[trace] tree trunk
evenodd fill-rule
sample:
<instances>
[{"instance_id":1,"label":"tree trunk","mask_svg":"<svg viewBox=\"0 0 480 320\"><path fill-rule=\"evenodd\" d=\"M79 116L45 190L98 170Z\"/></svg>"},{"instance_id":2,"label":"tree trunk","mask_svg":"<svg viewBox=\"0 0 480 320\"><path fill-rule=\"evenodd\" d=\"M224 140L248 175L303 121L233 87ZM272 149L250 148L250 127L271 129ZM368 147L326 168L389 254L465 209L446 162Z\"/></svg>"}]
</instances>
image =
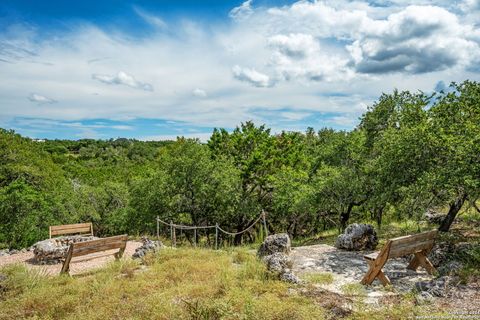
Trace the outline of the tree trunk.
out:
<instances>
[{"instance_id":1,"label":"tree trunk","mask_svg":"<svg viewBox=\"0 0 480 320\"><path fill-rule=\"evenodd\" d=\"M450 207L447 215L442 222L438 230L444 232L448 232L455 218L462 207L466 199L466 195L462 195L457 198L454 202L450 204Z\"/></svg>"},{"instance_id":2,"label":"tree trunk","mask_svg":"<svg viewBox=\"0 0 480 320\"><path fill-rule=\"evenodd\" d=\"M354 203L350 203L348 206L346 211L341 213L340 218L340 223L341 231L343 232L345 229L347 224L350 217L350 214L355 204Z\"/></svg>"},{"instance_id":3,"label":"tree trunk","mask_svg":"<svg viewBox=\"0 0 480 320\"><path fill-rule=\"evenodd\" d=\"M380 207L375 209L375 217L377 224L378 228L381 228L382 219L383 215L383 207Z\"/></svg>"}]
</instances>

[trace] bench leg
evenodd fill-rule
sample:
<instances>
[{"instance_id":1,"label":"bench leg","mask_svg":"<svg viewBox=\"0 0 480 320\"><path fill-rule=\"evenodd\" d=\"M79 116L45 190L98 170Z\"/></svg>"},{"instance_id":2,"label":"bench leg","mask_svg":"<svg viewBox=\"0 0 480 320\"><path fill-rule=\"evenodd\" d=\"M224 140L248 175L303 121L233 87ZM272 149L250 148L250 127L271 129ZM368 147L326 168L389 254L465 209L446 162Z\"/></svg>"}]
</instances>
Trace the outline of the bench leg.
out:
<instances>
[{"instance_id":1,"label":"bench leg","mask_svg":"<svg viewBox=\"0 0 480 320\"><path fill-rule=\"evenodd\" d=\"M72 246L71 244L67 253L67 255L63 263L62 268L60 273L62 274L66 273L68 274L69 272L69 268L72 257L73 251L73 243Z\"/></svg>"},{"instance_id":2,"label":"bench leg","mask_svg":"<svg viewBox=\"0 0 480 320\"><path fill-rule=\"evenodd\" d=\"M426 253L422 251L423 252L419 252L415 253L415 257L414 258L410 263L407 268L416 271L419 266L421 266L425 268L427 272L427 273L432 274L436 272L436 270L432 264L428 259L426 256Z\"/></svg>"},{"instance_id":3,"label":"bench leg","mask_svg":"<svg viewBox=\"0 0 480 320\"><path fill-rule=\"evenodd\" d=\"M114 254L114 255L117 260L121 258L123 255L126 248L126 240L123 245L118 252Z\"/></svg>"},{"instance_id":4,"label":"bench leg","mask_svg":"<svg viewBox=\"0 0 480 320\"><path fill-rule=\"evenodd\" d=\"M378 278L384 286L391 285L389 278L385 275L381 269L382 266L376 267L375 266L375 261L369 260L367 260L368 263L370 267L369 270L362 280L362 282L361 283L365 285L369 285L373 282L375 278Z\"/></svg>"},{"instance_id":5,"label":"bench leg","mask_svg":"<svg viewBox=\"0 0 480 320\"><path fill-rule=\"evenodd\" d=\"M413 259L411 261L407 267L407 269L409 269L415 271L416 271L420 264L419 260L416 254Z\"/></svg>"}]
</instances>

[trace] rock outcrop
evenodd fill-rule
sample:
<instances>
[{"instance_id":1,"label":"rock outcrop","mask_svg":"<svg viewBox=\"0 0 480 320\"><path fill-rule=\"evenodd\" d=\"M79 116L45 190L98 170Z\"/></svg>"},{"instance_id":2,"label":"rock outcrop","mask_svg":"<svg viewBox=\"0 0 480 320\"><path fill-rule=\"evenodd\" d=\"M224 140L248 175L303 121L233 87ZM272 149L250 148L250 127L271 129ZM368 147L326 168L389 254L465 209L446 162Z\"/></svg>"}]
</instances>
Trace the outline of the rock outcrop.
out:
<instances>
[{"instance_id":1,"label":"rock outcrop","mask_svg":"<svg viewBox=\"0 0 480 320\"><path fill-rule=\"evenodd\" d=\"M36 243L33 247L34 258L37 263L42 264L56 264L61 262L65 257L69 247L73 243L82 242L91 240L98 239L97 237L89 236L63 236L58 238L47 239Z\"/></svg>"},{"instance_id":2,"label":"rock outcrop","mask_svg":"<svg viewBox=\"0 0 480 320\"><path fill-rule=\"evenodd\" d=\"M291 242L288 234L284 233L276 234L268 236L264 241L260 247L258 251L258 256L262 257L273 254L278 252L286 254L289 254L291 249Z\"/></svg>"},{"instance_id":3,"label":"rock outcrop","mask_svg":"<svg viewBox=\"0 0 480 320\"><path fill-rule=\"evenodd\" d=\"M291 259L288 254L290 253L291 247L291 242L288 234L275 234L267 237L258 250L257 254L263 261L266 265L268 270L278 276L279 280L299 284L301 281L291 270L293 264Z\"/></svg>"},{"instance_id":4,"label":"rock outcrop","mask_svg":"<svg viewBox=\"0 0 480 320\"><path fill-rule=\"evenodd\" d=\"M143 242L142 246L141 246L135 250L135 252L132 256L133 259L140 259L142 258L149 252L155 253L159 250L164 247L164 246L160 240L154 241L147 238L142 238L142 242Z\"/></svg>"},{"instance_id":5,"label":"rock outcrop","mask_svg":"<svg viewBox=\"0 0 480 320\"><path fill-rule=\"evenodd\" d=\"M375 230L373 226L369 224L351 224L346 228L344 233L338 236L335 245L336 248L356 251L363 250L374 250L378 243L377 235Z\"/></svg>"},{"instance_id":6,"label":"rock outcrop","mask_svg":"<svg viewBox=\"0 0 480 320\"><path fill-rule=\"evenodd\" d=\"M449 292L452 288L456 286L456 282L459 280L454 277L447 276L443 276L429 281L423 281L415 283L415 289L421 294L425 292L434 297L444 297L448 296Z\"/></svg>"}]
</instances>

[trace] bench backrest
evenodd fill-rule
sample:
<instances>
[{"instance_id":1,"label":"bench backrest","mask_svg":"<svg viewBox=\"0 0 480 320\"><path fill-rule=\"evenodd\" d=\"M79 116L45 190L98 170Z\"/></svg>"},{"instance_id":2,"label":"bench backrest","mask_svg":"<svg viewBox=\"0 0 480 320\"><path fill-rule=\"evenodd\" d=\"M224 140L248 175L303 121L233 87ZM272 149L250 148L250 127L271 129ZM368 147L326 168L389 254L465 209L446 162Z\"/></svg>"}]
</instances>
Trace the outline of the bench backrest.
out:
<instances>
[{"instance_id":1,"label":"bench backrest","mask_svg":"<svg viewBox=\"0 0 480 320\"><path fill-rule=\"evenodd\" d=\"M115 236L101 239L81 242L74 243L70 245L67 255L62 268L61 273L65 273L69 271L69 265L72 258L75 257L87 255L93 253L116 249L120 249L115 255L116 259L121 258L125 250L128 237L128 235L118 235L120 236Z\"/></svg>"},{"instance_id":2,"label":"bench backrest","mask_svg":"<svg viewBox=\"0 0 480 320\"><path fill-rule=\"evenodd\" d=\"M76 224L62 225L50 226L49 229L49 233L51 239L53 235L54 236L72 234L89 234L93 236L93 226L91 222L89 223L82 223Z\"/></svg>"},{"instance_id":3,"label":"bench backrest","mask_svg":"<svg viewBox=\"0 0 480 320\"><path fill-rule=\"evenodd\" d=\"M431 231L425 232L413 235L409 235L391 239L389 240L390 244L388 258L396 258L422 251L426 250L427 251L431 250L434 244L435 239L438 233L437 229Z\"/></svg>"}]
</instances>

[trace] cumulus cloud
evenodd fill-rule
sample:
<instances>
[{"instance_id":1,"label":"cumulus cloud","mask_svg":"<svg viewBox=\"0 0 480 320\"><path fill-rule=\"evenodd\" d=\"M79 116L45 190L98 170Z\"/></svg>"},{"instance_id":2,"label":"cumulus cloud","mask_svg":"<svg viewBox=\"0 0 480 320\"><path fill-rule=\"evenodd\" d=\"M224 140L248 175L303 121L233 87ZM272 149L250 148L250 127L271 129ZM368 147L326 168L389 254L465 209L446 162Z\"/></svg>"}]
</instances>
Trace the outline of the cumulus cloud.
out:
<instances>
[{"instance_id":1,"label":"cumulus cloud","mask_svg":"<svg viewBox=\"0 0 480 320\"><path fill-rule=\"evenodd\" d=\"M32 102L40 104L49 104L56 103L57 101L53 99L47 97L36 93L32 93L28 96L28 100L29 100Z\"/></svg>"},{"instance_id":2,"label":"cumulus cloud","mask_svg":"<svg viewBox=\"0 0 480 320\"><path fill-rule=\"evenodd\" d=\"M332 53L326 52L320 47L320 42L310 34L299 34L277 35L269 37L268 42L273 51L271 62L277 73L282 78L288 80L301 78L311 81L329 81L341 79L345 79L349 77L347 67L348 59L341 58Z\"/></svg>"},{"instance_id":3,"label":"cumulus cloud","mask_svg":"<svg viewBox=\"0 0 480 320\"><path fill-rule=\"evenodd\" d=\"M252 9L249 15L240 22L243 28L265 34L272 53L270 60L271 71L284 80L333 81L352 78L356 72L358 79L363 75L376 75L390 73L421 74L458 67L469 69L476 72L475 66L480 63L480 30L478 20L458 19L458 8L440 7L441 1L436 1L437 5L406 5L401 0L386 6L371 6L367 2L299 1L290 5L278 7ZM472 10L477 7L478 0L465 0L462 7Z\"/></svg>"},{"instance_id":4,"label":"cumulus cloud","mask_svg":"<svg viewBox=\"0 0 480 320\"><path fill-rule=\"evenodd\" d=\"M193 95L200 98L206 98L207 96L207 95L206 91L198 88L197 88L192 91L192 93Z\"/></svg>"},{"instance_id":5,"label":"cumulus cloud","mask_svg":"<svg viewBox=\"0 0 480 320\"><path fill-rule=\"evenodd\" d=\"M461 25L455 15L442 8L431 6L410 6L400 12L392 14L380 24L377 30L362 34L360 38L347 47L352 57L355 68L358 72L369 73L406 72L416 74L442 70L459 65L467 66L478 58L479 44L467 38L469 29Z\"/></svg>"},{"instance_id":6,"label":"cumulus cloud","mask_svg":"<svg viewBox=\"0 0 480 320\"><path fill-rule=\"evenodd\" d=\"M137 81L133 76L121 71L116 75L112 75L92 74L92 79L94 79L107 84L125 85L133 88L148 91L153 91L153 86L150 84Z\"/></svg>"},{"instance_id":7,"label":"cumulus cloud","mask_svg":"<svg viewBox=\"0 0 480 320\"><path fill-rule=\"evenodd\" d=\"M259 72L254 69L246 68L241 67L236 64L232 69L233 74L234 78L235 78L241 81L247 82L256 87L270 87L274 84L268 75Z\"/></svg>"}]
</instances>

